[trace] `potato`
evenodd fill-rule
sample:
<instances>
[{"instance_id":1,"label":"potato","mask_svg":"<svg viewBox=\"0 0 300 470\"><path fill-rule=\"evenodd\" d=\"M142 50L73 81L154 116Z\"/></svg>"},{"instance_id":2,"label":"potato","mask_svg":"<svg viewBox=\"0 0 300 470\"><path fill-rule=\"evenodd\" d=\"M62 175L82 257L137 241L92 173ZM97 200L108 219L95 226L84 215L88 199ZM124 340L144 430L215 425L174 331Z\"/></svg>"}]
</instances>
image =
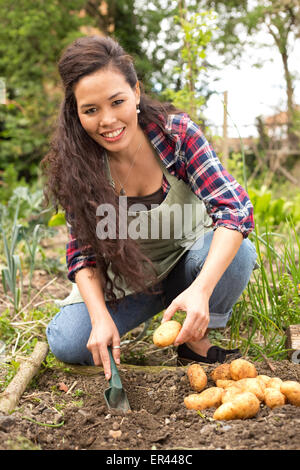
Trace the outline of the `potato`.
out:
<instances>
[{"instance_id":1,"label":"potato","mask_svg":"<svg viewBox=\"0 0 300 470\"><path fill-rule=\"evenodd\" d=\"M222 404L214 413L213 418L217 420L224 420L243 419L250 418L256 415L259 410L260 402L254 394L250 392L244 392L239 394L232 398L232 401Z\"/></svg>"},{"instance_id":2,"label":"potato","mask_svg":"<svg viewBox=\"0 0 300 470\"><path fill-rule=\"evenodd\" d=\"M264 392L264 401L267 406L272 409L279 406L283 406L285 404L286 400L285 395L278 390L274 388L269 388L267 387Z\"/></svg>"},{"instance_id":3,"label":"potato","mask_svg":"<svg viewBox=\"0 0 300 470\"><path fill-rule=\"evenodd\" d=\"M281 385L280 390L286 397L288 400L288 402L296 406L300 406L300 383L299 383L295 381L284 381Z\"/></svg>"},{"instance_id":4,"label":"potato","mask_svg":"<svg viewBox=\"0 0 300 470\"><path fill-rule=\"evenodd\" d=\"M263 385L267 386L268 383L271 379L272 378L266 375L259 375L256 377L258 381L259 381L261 385Z\"/></svg>"},{"instance_id":5,"label":"potato","mask_svg":"<svg viewBox=\"0 0 300 470\"><path fill-rule=\"evenodd\" d=\"M208 408L214 407L218 407L221 403L222 395L222 389L217 387L211 387L198 394L192 394L184 398L185 406L189 409L202 410Z\"/></svg>"},{"instance_id":6,"label":"potato","mask_svg":"<svg viewBox=\"0 0 300 470\"><path fill-rule=\"evenodd\" d=\"M243 393L241 389L237 387L231 386L224 390L222 396L222 403L224 403L232 401L233 397L234 397L238 394L239 394Z\"/></svg>"},{"instance_id":7,"label":"potato","mask_svg":"<svg viewBox=\"0 0 300 470\"><path fill-rule=\"evenodd\" d=\"M232 386L235 386L236 382L237 381L231 380L226 380L218 379L216 382L217 387L223 388L225 389Z\"/></svg>"},{"instance_id":8,"label":"potato","mask_svg":"<svg viewBox=\"0 0 300 470\"><path fill-rule=\"evenodd\" d=\"M212 371L210 375L212 379L216 384L217 380L229 380L231 379L230 368L230 364L222 364Z\"/></svg>"},{"instance_id":9,"label":"potato","mask_svg":"<svg viewBox=\"0 0 300 470\"><path fill-rule=\"evenodd\" d=\"M273 388L278 390L280 391L281 384L284 382L279 378L277 377L273 378L271 378L271 379L268 383L267 387L269 388Z\"/></svg>"},{"instance_id":10,"label":"potato","mask_svg":"<svg viewBox=\"0 0 300 470\"><path fill-rule=\"evenodd\" d=\"M160 347L164 347L168 346L172 344L179 333L181 328L181 324L178 322L174 320L170 320L163 323L156 329L153 335L153 341L156 346Z\"/></svg>"},{"instance_id":11,"label":"potato","mask_svg":"<svg viewBox=\"0 0 300 470\"><path fill-rule=\"evenodd\" d=\"M206 374L204 370L200 365L195 363L195 364L190 365L187 370L187 374L189 379L190 384L193 390L199 392L203 390L207 384L207 378Z\"/></svg>"},{"instance_id":12,"label":"potato","mask_svg":"<svg viewBox=\"0 0 300 470\"><path fill-rule=\"evenodd\" d=\"M265 400L264 399L264 388L261 386L259 381L255 378L244 378L236 382L237 386L239 386L242 390L246 392L247 391L252 393L261 401Z\"/></svg>"},{"instance_id":13,"label":"potato","mask_svg":"<svg viewBox=\"0 0 300 470\"><path fill-rule=\"evenodd\" d=\"M254 378L258 375L255 366L248 361L247 361L243 359L236 359L230 363L230 368L231 378L234 380L239 380L245 378Z\"/></svg>"}]
</instances>

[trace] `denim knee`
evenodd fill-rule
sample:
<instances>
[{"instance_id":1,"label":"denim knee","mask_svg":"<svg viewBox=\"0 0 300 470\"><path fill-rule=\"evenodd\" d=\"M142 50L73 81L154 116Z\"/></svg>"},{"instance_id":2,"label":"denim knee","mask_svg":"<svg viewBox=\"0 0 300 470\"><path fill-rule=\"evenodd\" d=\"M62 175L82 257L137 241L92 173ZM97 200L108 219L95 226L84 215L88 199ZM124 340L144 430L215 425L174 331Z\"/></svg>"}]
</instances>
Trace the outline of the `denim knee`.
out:
<instances>
[{"instance_id":1,"label":"denim knee","mask_svg":"<svg viewBox=\"0 0 300 470\"><path fill-rule=\"evenodd\" d=\"M88 365L93 365L93 361L92 356L86 346L89 338L91 327L89 324L89 318L84 322L78 319L78 313L81 317L79 303L62 308L49 324L46 329L46 334L50 349L56 358L63 362L70 363Z\"/></svg>"},{"instance_id":2,"label":"denim knee","mask_svg":"<svg viewBox=\"0 0 300 470\"><path fill-rule=\"evenodd\" d=\"M239 284L243 285L247 284L249 280L256 263L257 254L254 246L252 242L248 239L244 239L237 253L231 263L227 269L229 274L232 279Z\"/></svg>"},{"instance_id":3,"label":"denim knee","mask_svg":"<svg viewBox=\"0 0 300 470\"><path fill-rule=\"evenodd\" d=\"M210 299L210 312L217 314L225 314L230 315L234 304L236 303L246 287L250 279L253 268L254 270L257 255L253 244L248 239L244 239L237 253L232 261L223 274L216 286Z\"/></svg>"}]
</instances>

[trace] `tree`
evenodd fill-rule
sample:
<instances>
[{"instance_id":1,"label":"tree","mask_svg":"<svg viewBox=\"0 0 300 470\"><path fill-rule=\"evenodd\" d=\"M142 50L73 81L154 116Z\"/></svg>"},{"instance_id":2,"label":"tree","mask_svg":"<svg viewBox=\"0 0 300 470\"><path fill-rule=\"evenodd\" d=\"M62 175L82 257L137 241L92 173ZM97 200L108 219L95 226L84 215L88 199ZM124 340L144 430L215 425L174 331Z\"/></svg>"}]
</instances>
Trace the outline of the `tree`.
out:
<instances>
[{"instance_id":1,"label":"tree","mask_svg":"<svg viewBox=\"0 0 300 470\"><path fill-rule=\"evenodd\" d=\"M7 90L7 105L0 105L0 168L5 168L8 162L14 163L17 171L28 178L37 175L37 166L41 158L47 150L49 134L58 110L61 93L57 87L58 81L58 76L56 64L62 49L73 39L81 34L79 28L84 22L79 13L84 4L84 0L20 0L16 3L12 0L0 0L0 8L2 12L0 30L0 76L5 79Z\"/></svg>"},{"instance_id":2,"label":"tree","mask_svg":"<svg viewBox=\"0 0 300 470\"><path fill-rule=\"evenodd\" d=\"M179 63L174 69L174 74L177 74L181 84L180 88L176 90L168 89L164 90L163 95L177 107L186 111L194 121L200 124L201 118L201 107L205 102L205 98L202 93L200 76L205 68L206 49L211 40L213 27L212 22L215 16L210 12L191 13L182 6L179 11L179 16L174 16L175 23L180 24L183 45L180 50Z\"/></svg>"},{"instance_id":3,"label":"tree","mask_svg":"<svg viewBox=\"0 0 300 470\"><path fill-rule=\"evenodd\" d=\"M294 98L294 93L295 71L291 70L289 61L291 52L300 38L300 4L299 0L245 0L238 1L232 0L227 1L211 0L200 0L195 2L199 8L213 8L219 15L218 23L219 29L219 33L213 42L213 46L218 50L219 54L225 56L229 62L236 58L238 61L245 50L245 47L251 45L256 46L260 45L257 39L257 33L262 32L266 33L272 40L271 48L276 49L280 55L283 67L286 90L286 97L288 120L288 135L289 143L291 148L297 146L299 140L295 131L296 114ZM194 4L193 0L189 0Z\"/></svg>"},{"instance_id":4,"label":"tree","mask_svg":"<svg viewBox=\"0 0 300 470\"><path fill-rule=\"evenodd\" d=\"M272 38L281 58L283 67L286 86L287 106L287 117L288 139L291 148L295 148L299 141L297 136L294 131L295 106L294 97L294 77L289 65L289 54L296 38L300 38L300 7L299 0L266 0L260 3L244 17L244 23L247 28L248 33L252 34L259 29L264 29Z\"/></svg>"},{"instance_id":5,"label":"tree","mask_svg":"<svg viewBox=\"0 0 300 470\"><path fill-rule=\"evenodd\" d=\"M28 179L38 175L38 165L43 155L47 152L50 134L56 119L62 94L60 89L57 68L57 61L64 47L77 37L96 32L112 35L117 38L126 50L135 58L138 75L143 82L147 91L157 91L156 84L165 86L171 76L164 70L165 62L176 55L176 50L168 51L164 44L156 40L161 30L161 24L166 17L171 18L178 7L170 0L163 0L162 4L157 0L149 4L143 1L126 0L114 0L107 2L100 0L22 0L16 2L11 0L0 0L1 15L0 26L0 77L4 78L7 90L7 105L0 105L0 171L4 169L8 163L13 163L17 172ZM176 31L171 30L170 39L176 41Z\"/></svg>"},{"instance_id":6,"label":"tree","mask_svg":"<svg viewBox=\"0 0 300 470\"><path fill-rule=\"evenodd\" d=\"M177 36L179 28L174 26L173 18L178 12L178 3L171 0L153 0L149 2L142 0L112 0L108 1L98 0L87 0L86 5L86 12L94 26L107 35L115 37L129 54L134 57L135 63L139 78L143 83L148 92L155 92L158 88L162 88L169 84L172 67L165 67L167 61L177 60L179 47ZM167 28L167 40L163 41L164 28Z\"/></svg>"}]
</instances>

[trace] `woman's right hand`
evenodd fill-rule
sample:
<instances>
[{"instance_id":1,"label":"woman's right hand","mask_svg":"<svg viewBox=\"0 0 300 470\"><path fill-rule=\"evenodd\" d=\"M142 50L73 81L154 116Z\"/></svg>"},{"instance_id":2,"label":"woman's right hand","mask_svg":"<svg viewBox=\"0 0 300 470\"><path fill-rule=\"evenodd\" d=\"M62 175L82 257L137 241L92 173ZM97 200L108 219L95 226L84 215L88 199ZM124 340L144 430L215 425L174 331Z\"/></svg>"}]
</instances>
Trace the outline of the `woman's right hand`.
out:
<instances>
[{"instance_id":1,"label":"woman's right hand","mask_svg":"<svg viewBox=\"0 0 300 470\"><path fill-rule=\"evenodd\" d=\"M97 366L103 365L106 380L109 380L111 376L110 360L108 350L108 346L112 347L112 354L117 365L120 364L120 348L113 348L115 346L120 346L120 338L118 330L110 315L108 314L93 323L91 333L87 345L87 349L92 353L94 364Z\"/></svg>"}]
</instances>

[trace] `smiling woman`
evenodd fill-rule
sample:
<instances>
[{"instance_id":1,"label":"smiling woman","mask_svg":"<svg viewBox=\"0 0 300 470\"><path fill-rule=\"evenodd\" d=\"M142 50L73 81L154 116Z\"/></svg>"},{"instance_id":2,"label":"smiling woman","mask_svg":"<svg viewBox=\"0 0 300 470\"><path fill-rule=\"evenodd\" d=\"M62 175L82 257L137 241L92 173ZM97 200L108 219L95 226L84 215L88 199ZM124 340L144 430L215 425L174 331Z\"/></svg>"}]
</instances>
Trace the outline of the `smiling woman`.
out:
<instances>
[{"instance_id":1,"label":"smiling woman","mask_svg":"<svg viewBox=\"0 0 300 470\"><path fill-rule=\"evenodd\" d=\"M177 309L186 311L186 318L176 339L179 359L188 361L223 362L236 350L229 351L210 345L206 329L224 327L231 315L233 306L248 283L256 258L255 249L247 237L253 228L253 207L246 192L223 167L198 126L184 113L169 103L159 103L145 94L137 77L131 57L110 37L85 37L77 40L65 50L59 63L59 70L65 90L58 127L49 152L41 164L47 178L45 192L46 202L51 200L65 209L70 231L70 240L67 246L68 277L76 286L76 296L65 299L64 306L47 327L47 337L53 353L61 360L74 363L102 365L108 379L111 373L108 346L112 347L114 359L120 361L120 336L164 309L164 320L170 320ZM97 230L99 218L101 222L108 220L107 231ZM123 205L123 199L130 200L132 206Z\"/></svg>"},{"instance_id":2,"label":"smiling woman","mask_svg":"<svg viewBox=\"0 0 300 470\"><path fill-rule=\"evenodd\" d=\"M101 70L94 73L81 79L74 88L74 92L77 103L77 108L80 121L83 127L89 135L112 155L118 155L118 158L122 160L130 159L133 149L137 148L141 139L143 139L143 132L137 128L137 109L140 99L140 91L138 82L137 81L133 89L121 74L114 69L110 68L105 70Z\"/></svg>"}]
</instances>

